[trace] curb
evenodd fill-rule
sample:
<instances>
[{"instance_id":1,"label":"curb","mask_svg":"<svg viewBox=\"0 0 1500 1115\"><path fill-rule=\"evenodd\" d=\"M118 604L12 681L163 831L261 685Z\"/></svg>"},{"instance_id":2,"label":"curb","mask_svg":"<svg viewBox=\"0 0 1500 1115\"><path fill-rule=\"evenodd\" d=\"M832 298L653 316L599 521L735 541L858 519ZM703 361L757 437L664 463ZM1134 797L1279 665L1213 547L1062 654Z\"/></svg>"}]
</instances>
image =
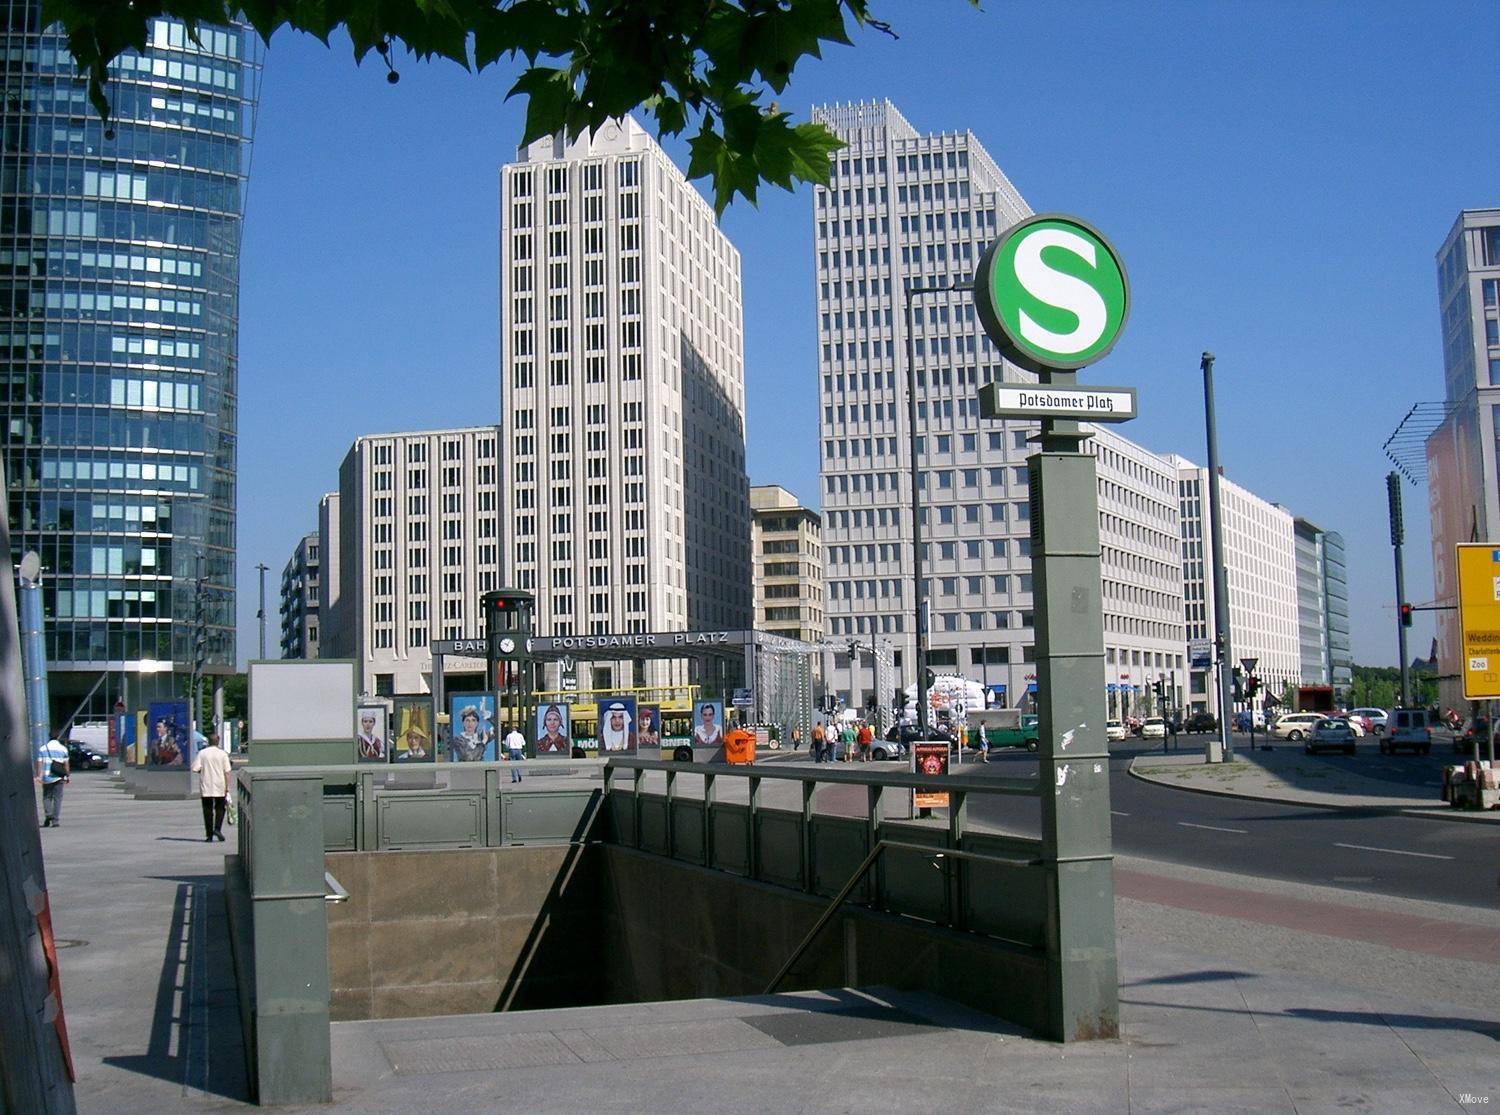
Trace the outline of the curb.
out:
<instances>
[{"instance_id":1,"label":"curb","mask_svg":"<svg viewBox=\"0 0 1500 1115\"><path fill-rule=\"evenodd\" d=\"M1135 771L1137 757L1131 760L1126 772L1132 777L1143 782L1182 792L1303 807L1332 809L1377 816L1406 816L1425 819L1474 823L1500 824L1500 820L1492 819L1488 811L1457 811L1411 806L1364 805L1317 801L1266 794L1256 794L1197 786L1179 785Z\"/></svg>"}]
</instances>

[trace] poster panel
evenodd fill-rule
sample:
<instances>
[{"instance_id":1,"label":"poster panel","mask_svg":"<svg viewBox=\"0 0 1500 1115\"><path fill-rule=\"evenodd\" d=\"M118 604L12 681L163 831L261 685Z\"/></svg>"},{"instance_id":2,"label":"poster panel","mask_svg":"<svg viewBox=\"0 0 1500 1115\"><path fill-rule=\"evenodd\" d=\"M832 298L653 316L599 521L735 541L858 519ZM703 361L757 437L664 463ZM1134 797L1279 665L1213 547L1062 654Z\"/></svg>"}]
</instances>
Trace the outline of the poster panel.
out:
<instances>
[{"instance_id":1,"label":"poster panel","mask_svg":"<svg viewBox=\"0 0 1500 1115\"><path fill-rule=\"evenodd\" d=\"M651 704L638 704L637 709L636 736L638 749L659 748L661 743L661 717L659 705Z\"/></svg>"},{"instance_id":2,"label":"poster panel","mask_svg":"<svg viewBox=\"0 0 1500 1115\"><path fill-rule=\"evenodd\" d=\"M424 696L399 697L394 700L394 719L396 730L390 742L393 763L429 763L435 760L432 726L432 702L430 697Z\"/></svg>"},{"instance_id":3,"label":"poster panel","mask_svg":"<svg viewBox=\"0 0 1500 1115\"><path fill-rule=\"evenodd\" d=\"M450 735L447 747L448 762L496 762L498 754L495 730L495 695L488 693L469 693L450 696Z\"/></svg>"},{"instance_id":4,"label":"poster panel","mask_svg":"<svg viewBox=\"0 0 1500 1115\"><path fill-rule=\"evenodd\" d=\"M387 711L382 705L359 706L357 713L358 733L356 737L358 761L362 763L385 763L389 761L389 753Z\"/></svg>"},{"instance_id":5,"label":"poster panel","mask_svg":"<svg viewBox=\"0 0 1500 1115\"><path fill-rule=\"evenodd\" d=\"M695 703L691 744L695 748L721 748L724 744L723 724L724 720L723 701L701 701Z\"/></svg>"},{"instance_id":6,"label":"poster panel","mask_svg":"<svg viewBox=\"0 0 1500 1115\"><path fill-rule=\"evenodd\" d=\"M570 715L570 707L563 703L550 703L537 706L534 728L535 754L538 758L571 758L572 746Z\"/></svg>"},{"instance_id":7,"label":"poster panel","mask_svg":"<svg viewBox=\"0 0 1500 1115\"><path fill-rule=\"evenodd\" d=\"M932 776L946 776L949 771L949 746L946 741L934 742L920 742L913 744L917 774ZM949 804L949 793L914 789L913 804L915 808L946 808Z\"/></svg>"},{"instance_id":8,"label":"poster panel","mask_svg":"<svg viewBox=\"0 0 1500 1115\"><path fill-rule=\"evenodd\" d=\"M638 744L638 719L636 701L632 696L614 696L602 699L599 703L599 748L601 757L608 754L623 755L636 753Z\"/></svg>"},{"instance_id":9,"label":"poster panel","mask_svg":"<svg viewBox=\"0 0 1500 1115\"><path fill-rule=\"evenodd\" d=\"M185 767L191 763L191 751L187 700L151 702L148 709L147 764L151 767Z\"/></svg>"}]
</instances>

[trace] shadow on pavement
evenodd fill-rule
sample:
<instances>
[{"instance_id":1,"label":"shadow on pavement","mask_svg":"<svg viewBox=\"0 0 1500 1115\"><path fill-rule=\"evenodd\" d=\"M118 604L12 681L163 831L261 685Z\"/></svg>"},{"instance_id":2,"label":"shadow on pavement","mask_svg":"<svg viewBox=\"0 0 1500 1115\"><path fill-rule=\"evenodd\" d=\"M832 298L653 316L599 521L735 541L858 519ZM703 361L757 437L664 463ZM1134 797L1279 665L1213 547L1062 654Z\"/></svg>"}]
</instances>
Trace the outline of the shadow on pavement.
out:
<instances>
[{"instance_id":1,"label":"shadow on pavement","mask_svg":"<svg viewBox=\"0 0 1500 1115\"><path fill-rule=\"evenodd\" d=\"M1189 1011L1238 1015L1253 1015L1263 1018L1280 1017L1338 1024L1371 1025L1399 1029L1419 1029L1437 1031L1469 1032L1500 1041L1500 1024L1478 1019L1453 1016L1386 1013L1374 1010L1339 1010L1310 1007L1293 1007L1278 1011L1254 1010L1244 1007L1225 1007L1121 998L1119 1003L1135 1007L1154 1007L1174 1011Z\"/></svg>"},{"instance_id":2,"label":"shadow on pavement","mask_svg":"<svg viewBox=\"0 0 1500 1115\"><path fill-rule=\"evenodd\" d=\"M1201 982L1256 978L1256 973L1237 970L1209 970L1203 971L1156 977L1120 984L1124 987L1159 985L1171 985Z\"/></svg>"},{"instance_id":3,"label":"shadow on pavement","mask_svg":"<svg viewBox=\"0 0 1500 1115\"><path fill-rule=\"evenodd\" d=\"M204 1094L249 1101L236 994L229 951L222 877L212 874L151 877L178 883L144 1053L104 1057L105 1064L179 1085L184 1095Z\"/></svg>"},{"instance_id":4,"label":"shadow on pavement","mask_svg":"<svg viewBox=\"0 0 1500 1115\"><path fill-rule=\"evenodd\" d=\"M1335 1010L1316 1008L1291 1008L1282 1013L1288 1016L1326 1022L1383 1025L1399 1029L1457 1030L1471 1032L1500 1042L1500 1025L1476 1019L1448 1016L1432 1016L1405 1014L1389 1014L1375 1011Z\"/></svg>"}]
</instances>

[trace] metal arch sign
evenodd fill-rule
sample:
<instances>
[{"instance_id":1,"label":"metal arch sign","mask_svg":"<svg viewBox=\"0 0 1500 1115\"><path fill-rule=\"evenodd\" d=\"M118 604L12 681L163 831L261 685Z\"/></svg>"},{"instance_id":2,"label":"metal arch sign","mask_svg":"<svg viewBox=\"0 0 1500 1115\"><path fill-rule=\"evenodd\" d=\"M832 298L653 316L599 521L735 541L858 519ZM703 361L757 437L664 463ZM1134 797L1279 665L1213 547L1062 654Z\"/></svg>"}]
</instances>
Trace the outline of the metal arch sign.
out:
<instances>
[{"instance_id":1,"label":"metal arch sign","mask_svg":"<svg viewBox=\"0 0 1500 1115\"><path fill-rule=\"evenodd\" d=\"M1102 358L1114 346L1129 314L1129 286L1124 268L1111 244L1098 230L1078 218L1062 214L1039 214L1017 224L992 243L981 258L974 285L976 307L986 332L1010 361L1030 371L1075 370Z\"/></svg>"}]
</instances>

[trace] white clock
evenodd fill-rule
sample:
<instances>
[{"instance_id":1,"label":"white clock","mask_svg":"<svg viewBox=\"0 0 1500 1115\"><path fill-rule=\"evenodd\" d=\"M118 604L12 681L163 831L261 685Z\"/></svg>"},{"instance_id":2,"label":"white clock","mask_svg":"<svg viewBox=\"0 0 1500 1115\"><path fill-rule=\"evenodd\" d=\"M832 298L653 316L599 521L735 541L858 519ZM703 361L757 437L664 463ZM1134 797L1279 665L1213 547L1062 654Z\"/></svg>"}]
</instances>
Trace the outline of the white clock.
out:
<instances>
[{"instance_id":1,"label":"white clock","mask_svg":"<svg viewBox=\"0 0 1500 1115\"><path fill-rule=\"evenodd\" d=\"M500 640L499 647L502 653L509 654L514 651L516 645L513 639L505 637Z\"/></svg>"}]
</instances>

